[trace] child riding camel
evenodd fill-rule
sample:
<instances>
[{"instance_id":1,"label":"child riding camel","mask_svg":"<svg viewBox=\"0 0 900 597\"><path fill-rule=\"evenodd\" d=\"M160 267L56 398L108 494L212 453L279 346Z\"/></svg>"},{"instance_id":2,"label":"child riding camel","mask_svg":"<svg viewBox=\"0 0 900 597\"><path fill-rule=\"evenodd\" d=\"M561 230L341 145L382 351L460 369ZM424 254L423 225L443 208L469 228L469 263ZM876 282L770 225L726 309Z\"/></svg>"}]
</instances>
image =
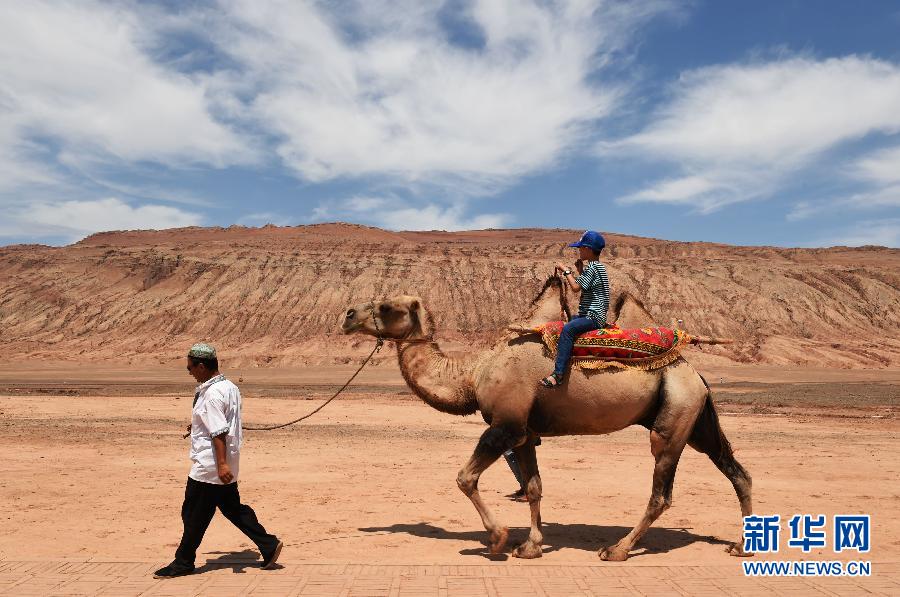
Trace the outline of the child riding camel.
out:
<instances>
[{"instance_id":1,"label":"child riding camel","mask_svg":"<svg viewBox=\"0 0 900 597\"><path fill-rule=\"evenodd\" d=\"M578 316L574 317L563 327L557 346L557 353L554 372L539 382L550 389L559 386L562 382L566 368L571 357L574 343L578 336L587 332L605 327L610 294L608 277L605 266L599 262L599 256L605 245L604 237L597 232L589 230L584 233L579 241L568 246L579 248L579 258L576 262L577 276L567 266L557 262L556 269L562 272L564 279L574 291L581 293Z\"/></svg>"}]
</instances>

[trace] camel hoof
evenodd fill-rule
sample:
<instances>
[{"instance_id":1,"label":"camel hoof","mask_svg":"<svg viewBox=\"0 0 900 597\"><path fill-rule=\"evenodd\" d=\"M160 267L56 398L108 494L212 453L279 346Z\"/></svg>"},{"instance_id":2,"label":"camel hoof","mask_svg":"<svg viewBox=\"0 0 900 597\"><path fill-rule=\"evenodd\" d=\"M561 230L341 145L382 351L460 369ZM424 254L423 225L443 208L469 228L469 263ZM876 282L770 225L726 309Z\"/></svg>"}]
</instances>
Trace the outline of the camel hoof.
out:
<instances>
[{"instance_id":1,"label":"camel hoof","mask_svg":"<svg viewBox=\"0 0 900 597\"><path fill-rule=\"evenodd\" d=\"M512 552L513 557L525 559L534 559L542 557L542 550L540 545L534 543L526 542L515 548Z\"/></svg>"},{"instance_id":2,"label":"camel hoof","mask_svg":"<svg viewBox=\"0 0 900 597\"><path fill-rule=\"evenodd\" d=\"M727 546L724 550L730 555L736 557L751 557L755 555L754 553L744 551L743 546L741 542L732 543Z\"/></svg>"},{"instance_id":3,"label":"camel hoof","mask_svg":"<svg viewBox=\"0 0 900 597\"><path fill-rule=\"evenodd\" d=\"M628 552L624 550L620 550L614 546L601 549L598 553L601 560L608 561L625 561L628 557Z\"/></svg>"},{"instance_id":4,"label":"camel hoof","mask_svg":"<svg viewBox=\"0 0 900 597\"><path fill-rule=\"evenodd\" d=\"M493 554L497 554L502 553L506 544L508 537L508 528L502 527L491 532L490 539L491 544L490 547L490 552Z\"/></svg>"}]
</instances>

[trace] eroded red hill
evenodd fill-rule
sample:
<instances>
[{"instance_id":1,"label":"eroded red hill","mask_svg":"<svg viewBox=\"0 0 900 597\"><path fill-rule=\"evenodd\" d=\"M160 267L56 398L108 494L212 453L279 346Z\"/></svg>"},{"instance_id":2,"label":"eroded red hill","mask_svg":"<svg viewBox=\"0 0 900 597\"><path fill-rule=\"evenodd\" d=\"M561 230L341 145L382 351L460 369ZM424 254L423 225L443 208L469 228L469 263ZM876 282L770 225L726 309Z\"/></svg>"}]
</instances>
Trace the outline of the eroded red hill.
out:
<instances>
[{"instance_id":1,"label":"eroded red hill","mask_svg":"<svg viewBox=\"0 0 900 597\"><path fill-rule=\"evenodd\" d=\"M439 323L439 336L456 349L488 343L505 325L521 314L557 260L572 258L563 246L581 231L525 229L460 232L394 232L349 224L323 224L314 226L201 228L101 233L68 247L15 246L0 248L0 358L9 361L26 359L129 360L180 358L192 341L203 338L222 346L231 363L270 365L344 361L368 350L365 338L340 336L337 326L347 305L377 297L403 293L421 295ZM850 367L888 367L900 364L900 250L879 247L812 249L788 249L664 241L609 233L605 257L614 291L627 290L642 298L660 323L683 319L685 328L697 334L736 337L738 345L708 349L691 357L701 360Z\"/></svg>"}]
</instances>

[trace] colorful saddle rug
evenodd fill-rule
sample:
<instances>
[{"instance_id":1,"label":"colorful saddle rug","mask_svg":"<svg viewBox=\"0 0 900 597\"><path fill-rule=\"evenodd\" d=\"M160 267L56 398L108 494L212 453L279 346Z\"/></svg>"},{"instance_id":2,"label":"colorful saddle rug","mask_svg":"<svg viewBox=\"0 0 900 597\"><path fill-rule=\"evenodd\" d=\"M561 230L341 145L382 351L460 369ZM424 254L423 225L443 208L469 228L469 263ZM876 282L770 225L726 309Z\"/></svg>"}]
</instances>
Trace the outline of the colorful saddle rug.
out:
<instances>
[{"instance_id":1,"label":"colorful saddle rug","mask_svg":"<svg viewBox=\"0 0 900 597\"><path fill-rule=\"evenodd\" d=\"M572 366L582 369L627 368L637 368L645 370L652 370L668 365L679 357L682 345L689 343L692 337L682 330L658 327L623 329L613 324L602 329L592 331L577 337L573 349ZM557 351L557 345L564 323L563 321L554 321L543 325L539 330L550 355L555 358Z\"/></svg>"}]
</instances>

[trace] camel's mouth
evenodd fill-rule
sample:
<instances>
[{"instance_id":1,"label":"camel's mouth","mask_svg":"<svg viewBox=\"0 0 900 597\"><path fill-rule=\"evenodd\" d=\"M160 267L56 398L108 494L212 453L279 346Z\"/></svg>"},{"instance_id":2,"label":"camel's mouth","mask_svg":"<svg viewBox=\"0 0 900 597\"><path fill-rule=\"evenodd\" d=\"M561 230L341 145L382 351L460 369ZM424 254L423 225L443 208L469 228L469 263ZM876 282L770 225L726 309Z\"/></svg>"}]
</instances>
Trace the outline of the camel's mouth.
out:
<instances>
[{"instance_id":1,"label":"camel's mouth","mask_svg":"<svg viewBox=\"0 0 900 597\"><path fill-rule=\"evenodd\" d=\"M344 319L341 325L341 331L346 335L362 331L367 331L365 324L368 319L365 311L352 308L347 311Z\"/></svg>"},{"instance_id":2,"label":"camel's mouth","mask_svg":"<svg viewBox=\"0 0 900 597\"><path fill-rule=\"evenodd\" d=\"M345 334L350 334L362 327L362 322L345 322L341 326L341 331Z\"/></svg>"},{"instance_id":3,"label":"camel's mouth","mask_svg":"<svg viewBox=\"0 0 900 597\"><path fill-rule=\"evenodd\" d=\"M341 325L341 331L346 335L354 332L361 328L363 324L362 309L358 307L351 307L346 312Z\"/></svg>"}]
</instances>

